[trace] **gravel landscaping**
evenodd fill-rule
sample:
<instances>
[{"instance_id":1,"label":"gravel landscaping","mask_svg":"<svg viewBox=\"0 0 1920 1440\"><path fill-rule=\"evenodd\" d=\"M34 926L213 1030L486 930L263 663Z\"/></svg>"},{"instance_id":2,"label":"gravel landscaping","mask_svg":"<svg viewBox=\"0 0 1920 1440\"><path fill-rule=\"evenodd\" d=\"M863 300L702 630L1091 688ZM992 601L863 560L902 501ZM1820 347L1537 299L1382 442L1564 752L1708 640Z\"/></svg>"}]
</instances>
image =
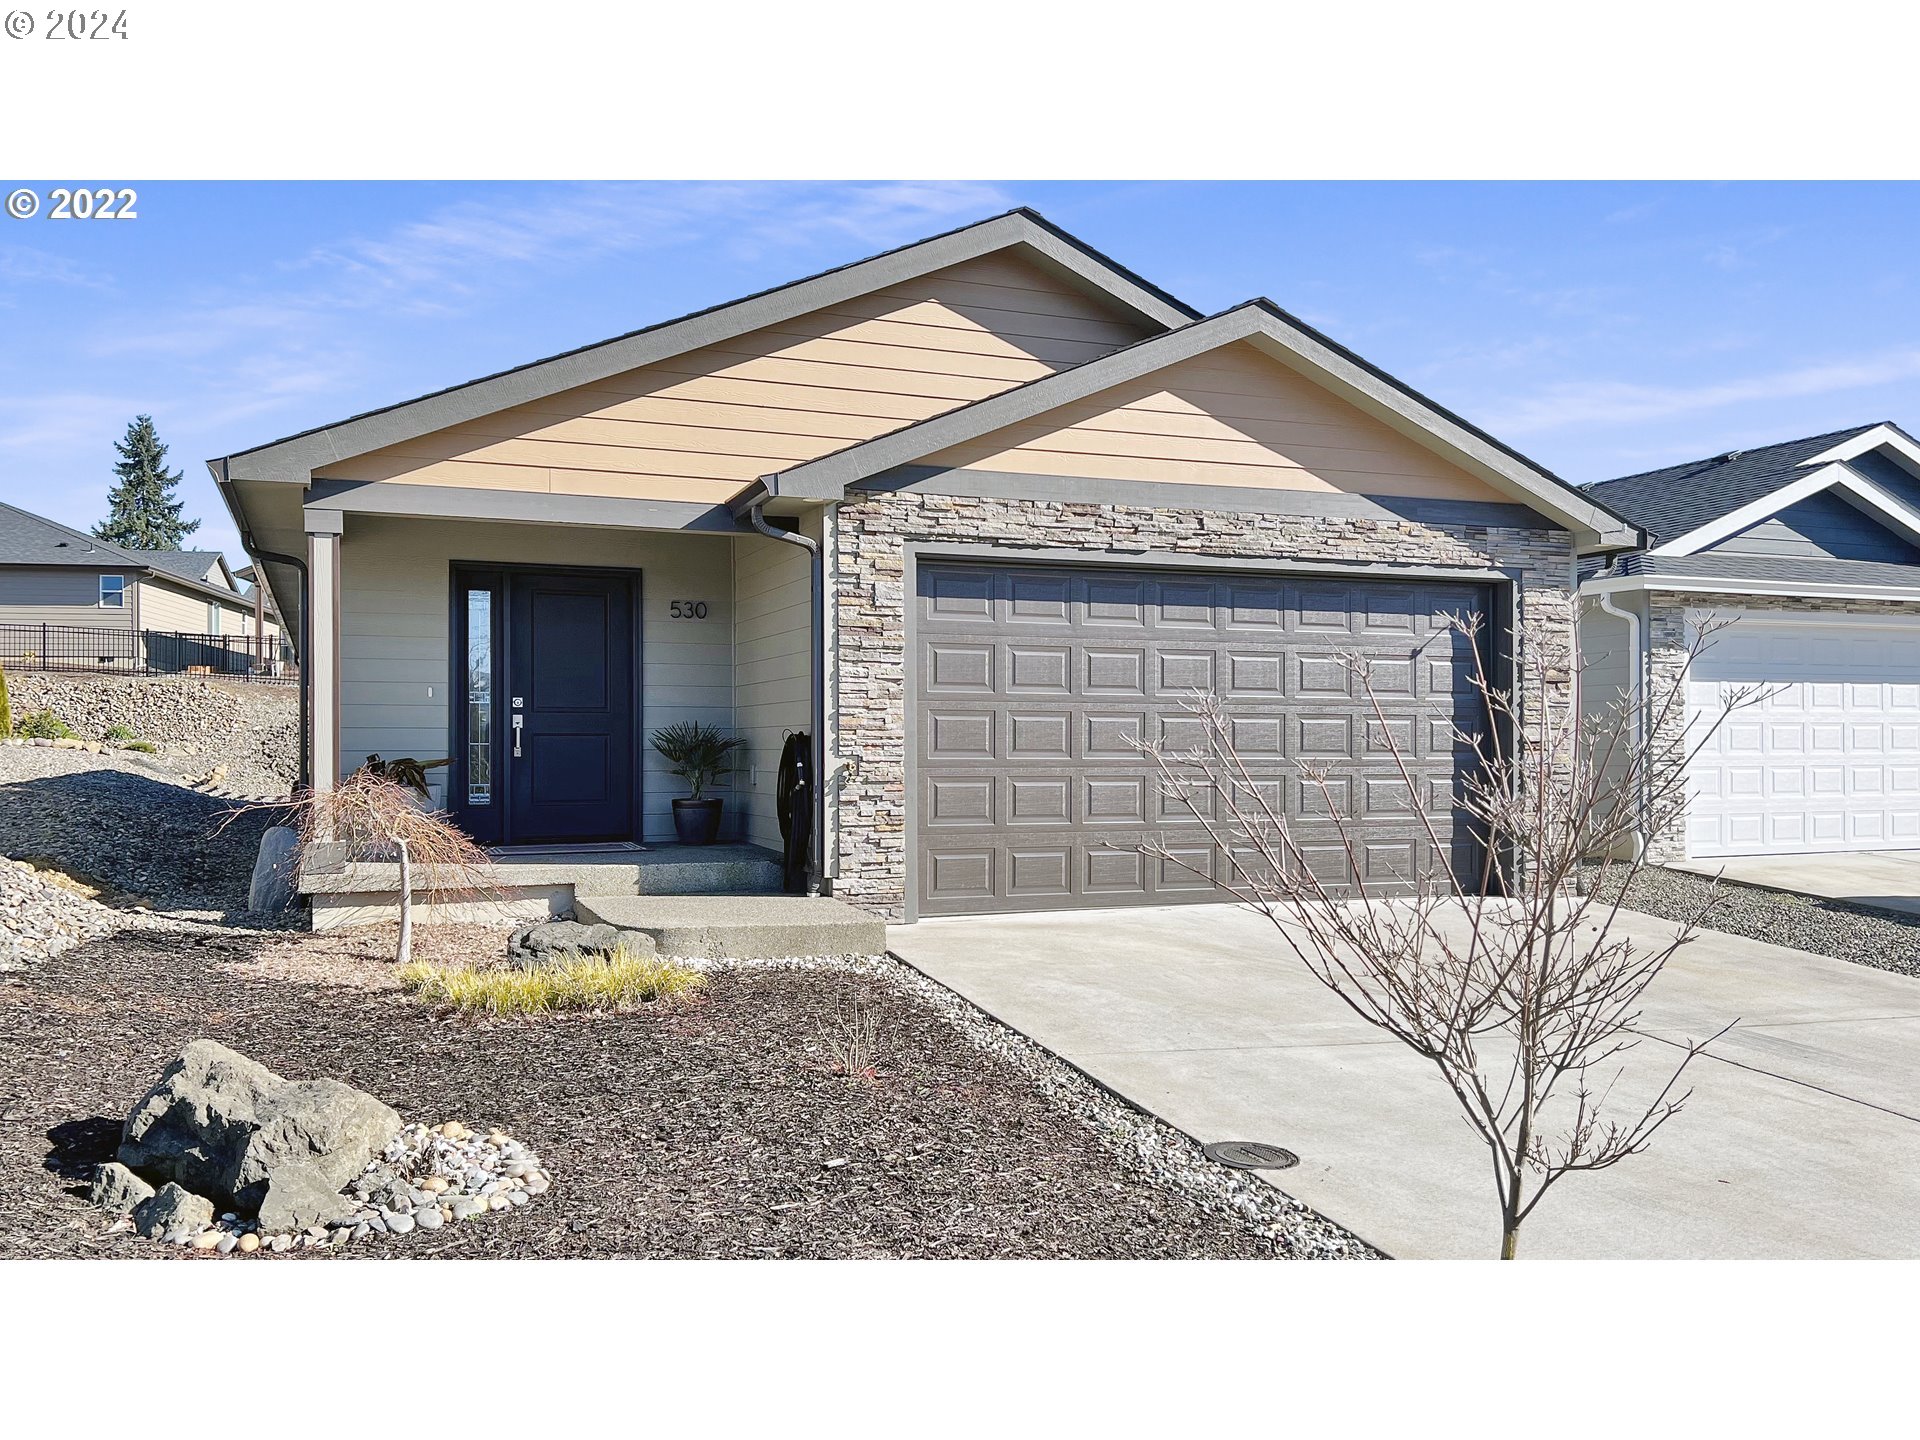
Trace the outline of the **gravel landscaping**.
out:
<instances>
[{"instance_id":1,"label":"gravel landscaping","mask_svg":"<svg viewBox=\"0 0 1920 1440\"><path fill-rule=\"evenodd\" d=\"M1776 891L1723 880L1717 882L1719 895L1706 928L1898 973L1920 976L1920 918L1910 919L1840 901ZM1621 902L1631 909L1661 918L1681 921L1698 913L1716 883L1691 873L1649 866L1636 877ZM1618 892L1620 875L1617 870L1609 885Z\"/></svg>"},{"instance_id":2,"label":"gravel landscaping","mask_svg":"<svg viewBox=\"0 0 1920 1440\"><path fill-rule=\"evenodd\" d=\"M930 981L889 960L718 967L696 997L633 1011L483 1021L450 1017L405 996L380 956L392 937L377 931L317 936L145 919L0 981L0 1257L219 1257L139 1238L86 1201L95 1169L114 1156L125 1111L190 1039L211 1037L287 1075L336 1077L412 1117L460 1116L502 1127L536 1153L552 1187L542 1200L404 1238L372 1232L349 1245L247 1259L387 1257L973 1257L1254 1258L1370 1255L1363 1243L1258 1180L1206 1161L1190 1141L1129 1107ZM505 932L429 927L427 958L504 952ZM856 1006L872 1020L871 1063L851 1076L836 1061L836 1040Z\"/></svg>"},{"instance_id":3,"label":"gravel landscaping","mask_svg":"<svg viewBox=\"0 0 1920 1440\"><path fill-rule=\"evenodd\" d=\"M287 794L298 770L298 689L290 683L264 683L195 676L105 676L9 671L8 684L16 721L33 711L48 710L67 723L83 741L104 741L115 725L158 747L154 761L163 771L226 793L253 798L277 798Z\"/></svg>"},{"instance_id":4,"label":"gravel landscaping","mask_svg":"<svg viewBox=\"0 0 1920 1440\"><path fill-rule=\"evenodd\" d=\"M28 745L0 745L0 856L50 864L75 876L111 903L146 906L170 913L211 917L242 914L260 834L278 813L202 791L162 761L130 753L102 753Z\"/></svg>"},{"instance_id":5,"label":"gravel landscaping","mask_svg":"<svg viewBox=\"0 0 1920 1440\"><path fill-rule=\"evenodd\" d=\"M0 972L14 971L43 962L74 945L102 935L117 927L117 917L79 892L31 868L0 856Z\"/></svg>"}]
</instances>

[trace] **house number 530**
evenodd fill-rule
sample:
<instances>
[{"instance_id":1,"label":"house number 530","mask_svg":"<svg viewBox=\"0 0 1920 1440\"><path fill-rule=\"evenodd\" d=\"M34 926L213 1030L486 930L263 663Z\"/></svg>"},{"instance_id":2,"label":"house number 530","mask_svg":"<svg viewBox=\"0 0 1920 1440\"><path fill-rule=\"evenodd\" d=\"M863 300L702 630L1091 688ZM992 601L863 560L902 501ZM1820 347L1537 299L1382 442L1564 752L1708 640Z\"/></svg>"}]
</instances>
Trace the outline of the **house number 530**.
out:
<instances>
[{"instance_id":1,"label":"house number 530","mask_svg":"<svg viewBox=\"0 0 1920 1440\"><path fill-rule=\"evenodd\" d=\"M708 616L708 603L704 601L672 600L669 609L670 617L676 619L689 620L705 620Z\"/></svg>"}]
</instances>

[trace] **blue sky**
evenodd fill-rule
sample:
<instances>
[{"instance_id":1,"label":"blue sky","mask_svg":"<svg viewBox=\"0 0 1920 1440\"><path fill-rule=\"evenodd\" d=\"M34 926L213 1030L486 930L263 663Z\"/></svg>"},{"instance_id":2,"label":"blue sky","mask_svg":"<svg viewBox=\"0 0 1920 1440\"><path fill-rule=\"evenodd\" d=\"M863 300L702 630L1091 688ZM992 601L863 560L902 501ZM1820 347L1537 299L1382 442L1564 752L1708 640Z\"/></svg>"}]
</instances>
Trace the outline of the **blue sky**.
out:
<instances>
[{"instance_id":1,"label":"blue sky","mask_svg":"<svg viewBox=\"0 0 1920 1440\"><path fill-rule=\"evenodd\" d=\"M1580 482L1877 419L1920 426L1920 190L1911 184L944 183L917 184L141 184L138 220L121 222L0 221L0 498L84 527L101 517L117 438L135 412L151 412L203 528L193 543L239 548L201 461L750 292L1025 203L1207 313L1262 293L1562 475Z\"/></svg>"}]
</instances>

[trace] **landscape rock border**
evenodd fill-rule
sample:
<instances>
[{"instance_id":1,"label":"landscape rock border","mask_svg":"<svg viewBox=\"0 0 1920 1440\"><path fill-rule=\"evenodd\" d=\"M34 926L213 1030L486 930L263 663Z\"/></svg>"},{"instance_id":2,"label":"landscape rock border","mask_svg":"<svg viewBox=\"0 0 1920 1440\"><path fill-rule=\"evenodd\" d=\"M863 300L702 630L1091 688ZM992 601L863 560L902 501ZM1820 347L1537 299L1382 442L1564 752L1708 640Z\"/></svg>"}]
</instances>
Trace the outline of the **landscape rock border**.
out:
<instances>
[{"instance_id":1,"label":"landscape rock border","mask_svg":"<svg viewBox=\"0 0 1920 1440\"><path fill-rule=\"evenodd\" d=\"M108 1232L132 1230L149 1239L216 1255L281 1254L294 1250L337 1249L373 1235L430 1234L456 1224L525 1205L552 1188L552 1178L534 1152L502 1129L490 1128L484 1135L457 1120L436 1125L408 1124L348 1186L336 1218L296 1229L274 1229L229 1210L216 1214L212 1203L169 1181L157 1193L136 1174L114 1161L99 1167L91 1198L103 1207L123 1211Z\"/></svg>"}]
</instances>

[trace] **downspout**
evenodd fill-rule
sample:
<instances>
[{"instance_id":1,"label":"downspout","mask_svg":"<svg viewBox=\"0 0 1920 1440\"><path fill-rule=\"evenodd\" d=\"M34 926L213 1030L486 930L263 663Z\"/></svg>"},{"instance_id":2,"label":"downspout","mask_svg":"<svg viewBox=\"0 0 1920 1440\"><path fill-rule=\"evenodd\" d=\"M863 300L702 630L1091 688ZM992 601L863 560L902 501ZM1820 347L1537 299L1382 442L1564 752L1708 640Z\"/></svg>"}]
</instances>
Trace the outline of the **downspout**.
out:
<instances>
[{"instance_id":1,"label":"downspout","mask_svg":"<svg viewBox=\"0 0 1920 1440\"><path fill-rule=\"evenodd\" d=\"M1628 631L1629 675L1629 697L1632 714L1629 741L1636 773L1641 779L1635 799L1638 823L1631 836L1632 851L1627 859L1637 861L1641 859L1647 846L1646 823L1648 800L1646 793L1650 783L1644 751L1644 733L1647 698L1644 692L1645 657L1642 650L1640 617L1632 611L1617 608L1611 593L1603 591L1596 595L1601 611L1626 622Z\"/></svg>"},{"instance_id":2,"label":"downspout","mask_svg":"<svg viewBox=\"0 0 1920 1440\"><path fill-rule=\"evenodd\" d=\"M768 538L801 547L807 552L810 584L811 683L810 688L813 765L812 844L809 860L809 889L816 894L823 890L823 858L826 852L826 795L829 781L825 761L825 723L826 719L824 605L824 558L820 543L798 532L779 529L766 522L763 512L766 501L765 496L752 502L744 517L755 531Z\"/></svg>"},{"instance_id":3,"label":"downspout","mask_svg":"<svg viewBox=\"0 0 1920 1440\"><path fill-rule=\"evenodd\" d=\"M292 567L299 573L301 588L301 612L298 647L300 662L298 680L299 772L295 794L305 794L312 789L311 744L309 715L310 691L311 604L308 564L305 558L259 548L238 509L229 502L229 509L233 510L244 548L261 564L255 582L264 594L265 581L264 564L269 560ZM222 458L220 486L231 495L228 462Z\"/></svg>"}]
</instances>

